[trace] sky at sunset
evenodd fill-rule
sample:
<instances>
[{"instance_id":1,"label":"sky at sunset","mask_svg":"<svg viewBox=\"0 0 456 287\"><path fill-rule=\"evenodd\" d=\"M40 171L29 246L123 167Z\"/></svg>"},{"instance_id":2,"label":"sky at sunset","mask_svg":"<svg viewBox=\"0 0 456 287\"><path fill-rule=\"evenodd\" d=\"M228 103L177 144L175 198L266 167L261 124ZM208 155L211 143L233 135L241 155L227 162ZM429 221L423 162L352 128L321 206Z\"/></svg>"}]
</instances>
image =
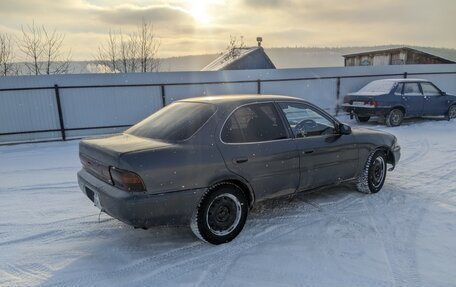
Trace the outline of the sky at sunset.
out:
<instances>
[{"instance_id":1,"label":"sky at sunset","mask_svg":"<svg viewBox=\"0 0 456 287\"><path fill-rule=\"evenodd\" d=\"M20 36L21 25L36 23L66 34L65 48L70 49L73 60L93 60L100 42L105 40L109 29L131 32L144 19L153 23L156 36L160 38L161 46L159 52L159 57L165 57L194 54L215 53L225 49L230 36L243 36L247 45L255 45L255 36L263 36L265 47L306 46L350 46L392 44L408 44L412 45L456 48L456 0L435 0L431 1L417 0L344 0L282 0L196 0L192 1L176 0L124 0L0 0L0 32Z\"/></svg>"}]
</instances>

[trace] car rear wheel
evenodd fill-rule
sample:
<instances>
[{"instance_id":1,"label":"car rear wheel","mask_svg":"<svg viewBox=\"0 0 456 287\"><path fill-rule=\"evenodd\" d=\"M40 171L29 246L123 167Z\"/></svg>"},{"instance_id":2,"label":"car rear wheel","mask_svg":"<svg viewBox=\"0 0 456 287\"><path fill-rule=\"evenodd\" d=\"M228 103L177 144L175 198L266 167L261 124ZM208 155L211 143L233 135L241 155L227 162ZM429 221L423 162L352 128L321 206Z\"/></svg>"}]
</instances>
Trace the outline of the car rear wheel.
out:
<instances>
[{"instance_id":1,"label":"car rear wheel","mask_svg":"<svg viewBox=\"0 0 456 287\"><path fill-rule=\"evenodd\" d=\"M226 183L218 186L209 190L203 197L199 205L192 218L191 227L194 234L203 241L216 245L229 242L235 238L242 230L245 224L248 212L248 202L246 197L242 190L237 185Z\"/></svg>"},{"instance_id":2,"label":"car rear wheel","mask_svg":"<svg viewBox=\"0 0 456 287\"><path fill-rule=\"evenodd\" d=\"M366 193L376 193L381 190L382 187L386 178L387 168L387 162L385 154L383 151L378 150L371 153L368 158L365 164L364 168L362 172L358 177L357 184L357 188L359 192Z\"/></svg>"},{"instance_id":3,"label":"car rear wheel","mask_svg":"<svg viewBox=\"0 0 456 287\"><path fill-rule=\"evenodd\" d=\"M456 119L456 105L452 105L452 107L451 105L448 111L448 120Z\"/></svg>"},{"instance_id":4,"label":"car rear wheel","mask_svg":"<svg viewBox=\"0 0 456 287\"><path fill-rule=\"evenodd\" d=\"M371 116L360 116L356 115L355 117L358 122L365 122L369 121L370 117Z\"/></svg>"},{"instance_id":5,"label":"car rear wheel","mask_svg":"<svg viewBox=\"0 0 456 287\"><path fill-rule=\"evenodd\" d=\"M399 109L393 109L387 114L386 119L386 125L390 127L393 127L401 125L402 122L404 117L404 113Z\"/></svg>"}]
</instances>

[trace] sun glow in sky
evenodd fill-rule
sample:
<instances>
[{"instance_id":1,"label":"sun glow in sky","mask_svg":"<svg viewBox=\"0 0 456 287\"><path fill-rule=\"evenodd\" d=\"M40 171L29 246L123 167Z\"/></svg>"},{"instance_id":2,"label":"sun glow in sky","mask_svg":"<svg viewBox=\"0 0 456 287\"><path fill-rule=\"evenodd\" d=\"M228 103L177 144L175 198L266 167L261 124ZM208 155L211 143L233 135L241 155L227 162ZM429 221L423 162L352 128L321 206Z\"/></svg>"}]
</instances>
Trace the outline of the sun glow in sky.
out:
<instances>
[{"instance_id":1,"label":"sun glow in sky","mask_svg":"<svg viewBox=\"0 0 456 287\"><path fill-rule=\"evenodd\" d=\"M207 11L207 6L209 5L209 1L205 0L192 0L194 1L190 1L192 6L190 11L192 16L199 22L203 24L209 24L210 20L210 18Z\"/></svg>"},{"instance_id":2,"label":"sun glow in sky","mask_svg":"<svg viewBox=\"0 0 456 287\"><path fill-rule=\"evenodd\" d=\"M15 37L21 37L21 27L35 23L65 34L65 48L70 50L74 60L91 60L100 43L107 40L109 30L120 31L127 33L135 31L142 19L151 23L161 43L159 53L159 57L167 57L194 54L219 53L225 49L231 36L243 37L246 45L256 45L256 36L263 36L263 47L289 47L302 46L306 47L365 46L392 44L398 44L456 48L456 39L454 31L456 24L456 0L370 0L210 0L17 0L0 0L0 33L6 33Z\"/></svg>"}]
</instances>

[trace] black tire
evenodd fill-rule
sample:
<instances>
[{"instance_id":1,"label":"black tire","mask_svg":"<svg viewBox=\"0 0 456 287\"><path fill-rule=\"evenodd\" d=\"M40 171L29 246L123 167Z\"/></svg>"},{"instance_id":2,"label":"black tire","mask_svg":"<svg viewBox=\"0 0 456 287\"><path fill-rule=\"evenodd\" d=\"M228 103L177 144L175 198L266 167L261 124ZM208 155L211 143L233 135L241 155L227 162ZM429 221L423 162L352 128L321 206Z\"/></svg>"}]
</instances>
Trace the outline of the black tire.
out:
<instances>
[{"instance_id":1,"label":"black tire","mask_svg":"<svg viewBox=\"0 0 456 287\"><path fill-rule=\"evenodd\" d=\"M386 119L386 125L389 127L393 127L401 125L402 121L403 121L404 115L403 111L399 109L393 109L387 114Z\"/></svg>"},{"instance_id":2,"label":"black tire","mask_svg":"<svg viewBox=\"0 0 456 287\"><path fill-rule=\"evenodd\" d=\"M212 188L204 194L199 205L192 218L191 225L191 229L196 236L202 240L215 245L226 243L234 239L242 230L245 224L248 212L248 201L243 191L236 185L229 183L224 183Z\"/></svg>"},{"instance_id":3,"label":"black tire","mask_svg":"<svg viewBox=\"0 0 456 287\"><path fill-rule=\"evenodd\" d=\"M451 105L453 106L450 106L448 110L448 114L447 116L449 121L455 119L456 119L456 105Z\"/></svg>"},{"instance_id":4,"label":"black tire","mask_svg":"<svg viewBox=\"0 0 456 287\"><path fill-rule=\"evenodd\" d=\"M357 121L362 123L367 122L369 121L370 117L371 116L361 116L355 115L355 117Z\"/></svg>"},{"instance_id":5,"label":"black tire","mask_svg":"<svg viewBox=\"0 0 456 287\"><path fill-rule=\"evenodd\" d=\"M384 182L386 178L387 170L387 161L385 153L382 151L378 150L371 153L368 158L362 171L357 180L357 188L359 192L366 193L376 193L380 191L383 186Z\"/></svg>"}]
</instances>

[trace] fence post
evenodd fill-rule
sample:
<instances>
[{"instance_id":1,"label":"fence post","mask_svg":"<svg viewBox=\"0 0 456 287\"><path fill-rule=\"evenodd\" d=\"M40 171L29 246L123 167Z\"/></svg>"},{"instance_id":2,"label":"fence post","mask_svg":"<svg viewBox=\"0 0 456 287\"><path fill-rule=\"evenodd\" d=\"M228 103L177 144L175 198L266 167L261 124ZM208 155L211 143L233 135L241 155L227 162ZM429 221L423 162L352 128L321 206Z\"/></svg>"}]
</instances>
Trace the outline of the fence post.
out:
<instances>
[{"instance_id":1,"label":"fence post","mask_svg":"<svg viewBox=\"0 0 456 287\"><path fill-rule=\"evenodd\" d=\"M404 72L404 76L402 77L407 78L408 77L408 73L406 72Z\"/></svg>"},{"instance_id":2,"label":"fence post","mask_svg":"<svg viewBox=\"0 0 456 287\"><path fill-rule=\"evenodd\" d=\"M166 98L165 89L165 85L160 85L161 89L162 106L163 107L167 106L166 105Z\"/></svg>"},{"instance_id":3,"label":"fence post","mask_svg":"<svg viewBox=\"0 0 456 287\"><path fill-rule=\"evenodd\" d=\"M257 94L261 94L261 81L259 78L257 81Z\"/></svg>"},{"instance_id":4,"label":"fence post","mask_svg":"<svg viewBox=\"0 0 456 287\"><path fill-rule=\"evenodd\" d=\"M337 77L336 88L336 116L338 115L340 107L339 102L340 104L340 77Z\"/></svg>"},{"instance_id":5,"label":"fence post","mask_svg":"<svg viewBox=\"0 0 456 287\"><path fill-rule=\"evenodd\" d=\"M63 115L61 105L60 97L59 88L57 84L55 84L54 87L56 102L57 107L58 111L59 120L60 126L61 136L63 141L66 141L65 126L64 127Z\"/></svg>"}]
</instances>

